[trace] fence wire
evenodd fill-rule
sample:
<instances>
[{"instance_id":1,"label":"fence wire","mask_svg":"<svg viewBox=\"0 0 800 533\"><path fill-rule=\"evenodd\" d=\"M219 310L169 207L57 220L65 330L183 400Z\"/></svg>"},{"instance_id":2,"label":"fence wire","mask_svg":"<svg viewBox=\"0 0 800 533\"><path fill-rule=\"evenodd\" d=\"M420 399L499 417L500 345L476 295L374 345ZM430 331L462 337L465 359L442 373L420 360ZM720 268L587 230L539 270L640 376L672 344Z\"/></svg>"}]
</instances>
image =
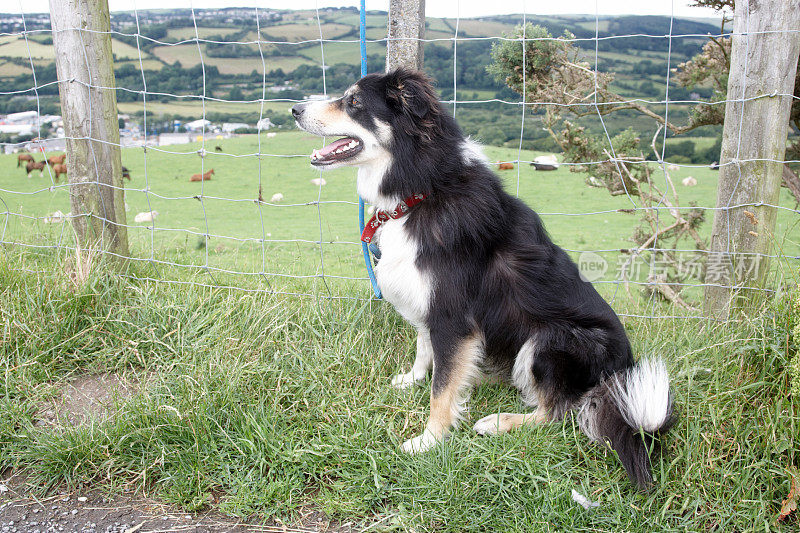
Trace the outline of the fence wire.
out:
<instances>
[{"instance_id":1,"label":"fence wire","mask_svg":"<svg viewBox=\"0 0 800 533\"><path fill-rule=\"evenodd\" d=\"M112 23L111 37L134 39L142 87L108 87L69 79L43 80L36 72L42 68L31 49L30 38L54 35L51 28L30 29L21 3L22 30L0 33L0 39L24 41L32 80L29 88L0 91L0 100L28 96L37 113L36 134L42 138L42 93L64 83L81 83L92 89L133 95L140 106L143 138L117 143L91 136L91 141L123 147L123 163L136 160L137 176L123 186L127 199L144 207L151 220L131 223L132 210L125 224L107 221L127 228L131 241L130 269L123 276L144 281L312 297L370 300L356 225L355 171L330 175L306 166L282 170L288 162L309 157L293 148L296 143L324 145L326 141L310 141L280 128L275 130L263 124L266 117L303 99L282 97L268 85L268 71L274 71L267 51L318 46L322 97L328 98L326 49L352 43L354 57L348 63L357 64L358 39L327 36L328 13L318 4L309 13L319 38L288 40L268 39L270 24L262 24L271 11L257 7L249 10L256 22L255 39L221 40L202 36L197 11L189 2L193 38L154 38L145 33L141 19L149 20L133 3L134 32ZM669 31L665 34L643 33L600 35L604 2L595 0L594 37L556 36L544 38L526 35L530 15L523 0L517 22L523 26L521 38L512 35L478 36L464 34L457 3L451 37L421 38L422 43L450 45L453 58L452 97L441 99L458 119L466 106L500 105L518 109L519 140L496 162L516 164L516 179L508 188L539 211L548 225L561 218L573 225L599 226L598 217L622 214L628 215L624 238L634 231L639 213L652 214L657 222L653 240L645 248L601 246L590 242L564 248L575 256L590 253L624 266L621 271L591 281L599 286L610 285L608 294L614 303L629 286L651 289L660 282L649 275L627 276L625 270L635 256L666 254L700 256L698 269L707 250L661 244L659 231L666 223L659 215L694 210L712 215L719 209L765 206L784 214L787 227L782 243L800 223L798 205L759 203L719 206L668 203L667 194L676 190L668 169L702 169L708 165L671 161L665 127L657 162L618 156L601 106L632 104L662 106L665 124L672 107L702 104L717 106L777 96L796 98L793 94L771 94L709 102L699 98L669 99L675 39L728 38L733 33L674 33L674 8L669 14ZM540 108L586 108L595 114L607 146L608 158L575 162L559 161L559 166L589 168L611 163L622 177L626 168L656 165L664 193L653 205L642 205L621 179L628 205L622 207L608 195L603 198L609 207L589 210L565 210L538 203L534 187L523 190L524 180L538 176L522 169L536 162L525 145L526 130L538 127L539 115L525 112L532 104ZM69 221L89 213L59 213L54 207L67 205L69 185L58 181L48 164L46 185L19 187L20 174L0 176L0 245L8 258L15 250L41 255L78 251ZM614 101L598 101L602 43L630 37L667 41L664 99L631 98ZM589 55L595 86L593 100L568 104L531 100L527 90L527 44L538 41L594 44ZM458 86L459 42L522 43L523 87L519 101L505 98L459 98L471 89ZM225 97L207 84L207 45L227 47L257 47L258 58L251 58L254 70L261 68L261 85L242 98ZM147 62L156 54L143 50L145 46L185 51L187 44L196 48L201 75L201 93L149 90ZM166 103L199 102L200 129L184 150L157 144L158 137L148 136L148 125L165 121L159 118ZM229 137L210 131L208 105L258 106L257 135ZM668 318L700 316L696 309L673 307L674 313L659 306L656 291L650 290L644 307L633 307L625 316ZM778 245L774 254L752 254L776 260L777 268L797 269L800 259L798 243L789 238L790 253ZM50 142L0 143L0 150L14 153L31 149L45 158L55 150ZM230 169L195 188L187 179L197 170L202 174L216 167ZM669 282L669 286L680 291L714 285L701 280ZM232 190L240 183L252 184L249 196L226 194L226 181ZM366 41L379 56L389 42L387 35ZM50 270L25 267L10 257L11 269L50 275ZM740 160L738 148L736 158L719 166L735 165L741 174L741 162L778 160L767 159ZM352 190L337 187L332 195L326 182L343 179ZM311 181L316 186L297 193L297 184ZM169 179L185 182L180 195ZM383 63L368 65L371 72L383 70ZM283 189L295 189L290 198L284 201ZM305 224L306 230L299 234L290 228ZM61 31L93 32L82 28L67 28ZM6 169L14 171L8 155ZM226 150L233 140L235 151ZM98 182L97 187L116 187Z\"/></svg>"}]
</instances>

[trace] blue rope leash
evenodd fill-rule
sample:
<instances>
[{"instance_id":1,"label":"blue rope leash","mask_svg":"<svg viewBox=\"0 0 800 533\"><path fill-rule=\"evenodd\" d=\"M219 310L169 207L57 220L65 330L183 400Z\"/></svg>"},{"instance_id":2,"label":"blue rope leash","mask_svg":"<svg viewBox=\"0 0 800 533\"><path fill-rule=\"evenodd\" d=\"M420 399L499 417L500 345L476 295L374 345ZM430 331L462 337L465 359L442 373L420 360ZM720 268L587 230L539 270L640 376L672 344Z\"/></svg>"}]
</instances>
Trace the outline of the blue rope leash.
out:
<instances>
[{"instance_id":1,"label":"blue rope leash","mask_svg":"<svg viewBox=\"0 0 800 533\"><path fill-rule=\"evenodd\" d=\"M366 17L365 0L360 0L360 24L359 33L361 60L361 77L365 76L367 72L366 39L365 35L366 27ZM376 298L381 299L382 295L373 270L369 247L366 243L362 242L361 245L366 267L373 289ZM363 232L365 221L365 205L363 199L359 196L359 235Z\"/></svg>"}]
</instances>

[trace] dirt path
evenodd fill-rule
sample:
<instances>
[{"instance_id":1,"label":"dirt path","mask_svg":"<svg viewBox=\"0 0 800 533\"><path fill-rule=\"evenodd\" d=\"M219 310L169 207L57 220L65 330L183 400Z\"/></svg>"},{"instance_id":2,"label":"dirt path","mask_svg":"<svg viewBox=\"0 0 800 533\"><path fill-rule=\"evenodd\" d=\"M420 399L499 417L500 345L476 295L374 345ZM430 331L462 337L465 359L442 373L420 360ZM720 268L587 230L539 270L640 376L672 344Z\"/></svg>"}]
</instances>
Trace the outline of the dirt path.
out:
<instances>
[{"instance_id":1,"label":"dirt path","mask_svg":"<svg viewBox=\"0 0 800 533\"><path fill-rule=\"evenodd\" d=\"M272 525L261 525L243 522L211 512L189 514L153 500L124 494L116 496L112 499L98 494L70 494L64 493L40 499L30 495L24 495L13 479L0 479L0 533L127 533L190 532L199 533L222 532L240 533L251 532L273 532L300 533L323 532L351 532L355 530L346 525L332 525L318 513L311 513L302 520L303 527L285 526L279 523Z\"/></svg>"},{"instance_id":2,"label":"dirt path","mask_svg":"<svg viewBox=\"0 0 800 533\"><path fill-rule=\"evenodd\" d=\"M256 531L265 532L305 533L320 532L351 533L359 529L351 524L331 523L324 514L312 508L303 513L297 525L292 527L271 521L266 525L253 522L247 523L212 511L190 514L156 501L132 494L115 495L113 499L97 491L88 490L84 493L62 493L41 499L30 494L24 480L8 472L0 473L0 533L143 533L166 532L229 532L236 533ZM78 375L64 383L55 384L55 392L51 400L40 406L36 425L57 431L65 425L78 426L101 421L115 415L115 400L130 398L143 385L142 380L126 378L110 373Z\"/></svg>"}]
</instances>

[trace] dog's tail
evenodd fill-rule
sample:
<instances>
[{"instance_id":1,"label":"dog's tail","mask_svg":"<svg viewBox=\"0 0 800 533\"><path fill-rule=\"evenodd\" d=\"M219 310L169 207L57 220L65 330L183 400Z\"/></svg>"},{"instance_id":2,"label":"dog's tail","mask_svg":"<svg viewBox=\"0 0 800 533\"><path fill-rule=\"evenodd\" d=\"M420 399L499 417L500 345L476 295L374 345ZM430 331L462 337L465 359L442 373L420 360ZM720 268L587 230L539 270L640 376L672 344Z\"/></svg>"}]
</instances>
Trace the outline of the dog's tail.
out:
<instances>
[{"instance_id":1,"label":"dog's tail","mask_svg":"<svg viewBox=\"0 0 800 533\"><path fill-rule=\"evenodd\" d=\"M591 439L608 445L616 452L630 479L641 490L647 489L652 483L650 452L658 436L666 433L675 422L668 373L662 360L641 360L632 367L622 370L607 378L583 396L577 406L578 427Z\"/></svg>"}]
</instances>

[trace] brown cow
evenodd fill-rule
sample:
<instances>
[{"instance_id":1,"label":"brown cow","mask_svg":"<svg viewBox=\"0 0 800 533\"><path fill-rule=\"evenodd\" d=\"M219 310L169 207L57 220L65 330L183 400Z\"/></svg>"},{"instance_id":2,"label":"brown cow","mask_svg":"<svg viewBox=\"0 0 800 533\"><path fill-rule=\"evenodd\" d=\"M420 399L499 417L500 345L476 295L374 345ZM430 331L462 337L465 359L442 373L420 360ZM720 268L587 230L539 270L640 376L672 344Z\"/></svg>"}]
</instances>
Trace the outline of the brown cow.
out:
<instances>
[{"instance_id":1,"label":"brown cow","mask_svg":"<svg viewBox=\"0 0 800 533\"><path fill-rule=\"evenodd\" d=\"M28 154L19 154L18 157L18 162L17 166L18 168L23 165L23 162L27 163L28 162L35 162L35 160L32 155Z\"/></svg>"},{"instance_id":2,"label":"brown cow","mask_svg":"<svg viewBox=\"0 0 800 533\"><path fill-rule=\"evenodd\" d=\"M499 163L498 165L498 169L501 170L513 170L514 168L514 164L512 163Z\"/></svg>"},{"instance_id":3,"label":"brown cow","mask_svg":"<svg viewBox=\"0 0 800 533\"><path fill-rule=\"evenodd\" d=\"M47 159L47 164L52 167L58 164L64 164L66 158L66 154L60 154L62 155L52 156Z\"/></svg>"},{"instance_id":4,"label":"brown cow","mask_svg":"<svg viewBox=\"0 0 800 533\"><path fill-rule=\"evenodd\" d=\"M44 161L37 162L33 161L29 161L26 165L26 171L29 179L31 174L35 170L40 170L40 177L44 176L43 175L43 168L46 166Z\"/></svg>"},{"instance_id":5,"label":"brown cow","mask_svg":"<svg viewBox=\"0 0 800 533\"><path fill-rule=\"evenodd\" d=\"M67 165L65 164L56 164L54 165L53 166L53 171L55 175L54 180L56 182L58 182L61 174L67 175Z\"/></svg>"},{"instance_id":6,"label":"brown cow","mask_svg":"<svg viewBox=\"0 0 800 533\"><path fill-rule=\"evenodd\" d=\"M209 180L211 179L211 175L215 173L213 168L208 171L202 174L198 173L191 176L190 181L191 182L196 182Z\"/></svg>"}]
</instances>

